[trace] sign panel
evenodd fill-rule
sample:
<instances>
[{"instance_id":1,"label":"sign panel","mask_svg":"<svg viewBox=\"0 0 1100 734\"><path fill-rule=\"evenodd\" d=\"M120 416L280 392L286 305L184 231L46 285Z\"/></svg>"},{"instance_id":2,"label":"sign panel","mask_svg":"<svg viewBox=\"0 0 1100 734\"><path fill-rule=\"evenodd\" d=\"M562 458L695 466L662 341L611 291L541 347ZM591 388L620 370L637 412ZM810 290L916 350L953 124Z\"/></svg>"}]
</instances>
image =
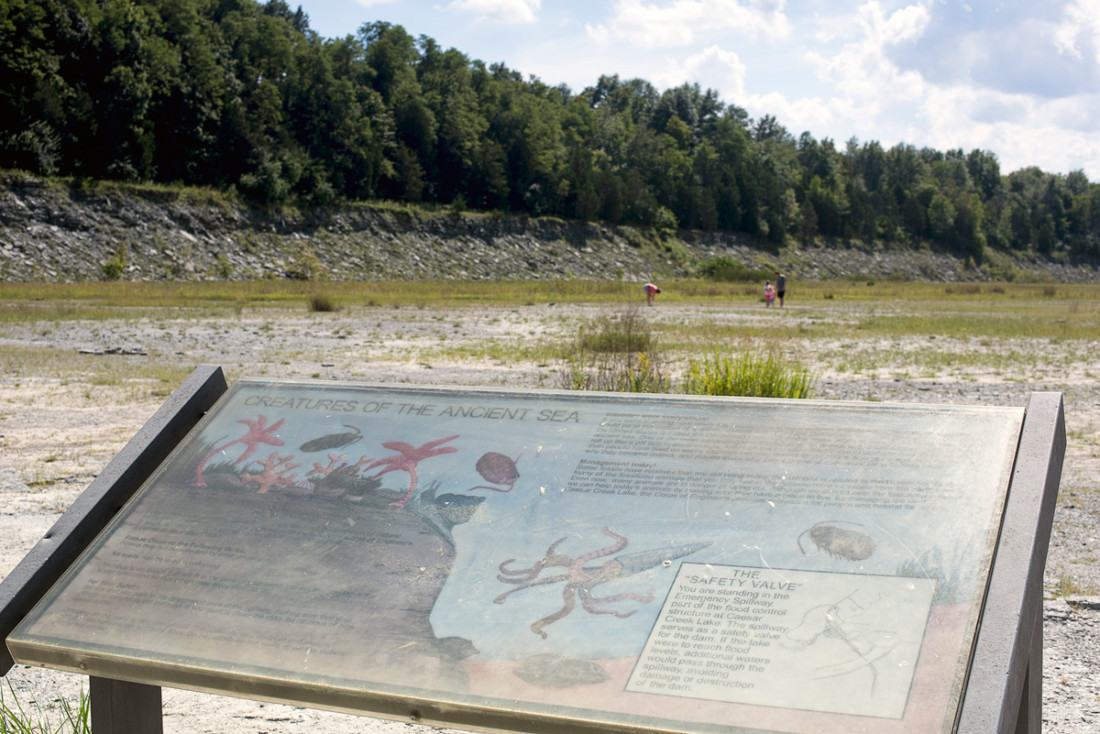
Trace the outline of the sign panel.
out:
<instances>
[{"instance_id":1,"label":"sign panel","mask_svg":"<svg viewBox=\"0 0 1100 734\"><path fill-rule=\"evenodd\" d=\"M589 730L849 732L951 732L961 698L1023 414L1022 409L375 386L242 380L237 382L7 641L17 661L155 684L231 693L390 716L413 715L460 726L540 731L564 724Z\"/></svg>"}]
</instances>

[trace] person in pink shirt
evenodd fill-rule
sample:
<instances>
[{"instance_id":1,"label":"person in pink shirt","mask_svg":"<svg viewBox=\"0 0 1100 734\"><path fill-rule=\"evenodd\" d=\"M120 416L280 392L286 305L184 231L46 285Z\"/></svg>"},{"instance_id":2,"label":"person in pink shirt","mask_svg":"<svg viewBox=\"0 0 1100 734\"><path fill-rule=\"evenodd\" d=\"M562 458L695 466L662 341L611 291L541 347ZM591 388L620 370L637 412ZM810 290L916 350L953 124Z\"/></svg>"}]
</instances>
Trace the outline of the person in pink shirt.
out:
<instances>
[{"instance_id":1,"label":"person in pink shirt","mask_svg":"<svg viewBox=\"0 0 1100 734\"><path fill-rule=\"evenodd\" d=\"M656 294L660 293L660 289L655 285L651 283L646 283L643 288L646 295L647 305L652 306L654 302Z\"/></svg>"}]
</instances>

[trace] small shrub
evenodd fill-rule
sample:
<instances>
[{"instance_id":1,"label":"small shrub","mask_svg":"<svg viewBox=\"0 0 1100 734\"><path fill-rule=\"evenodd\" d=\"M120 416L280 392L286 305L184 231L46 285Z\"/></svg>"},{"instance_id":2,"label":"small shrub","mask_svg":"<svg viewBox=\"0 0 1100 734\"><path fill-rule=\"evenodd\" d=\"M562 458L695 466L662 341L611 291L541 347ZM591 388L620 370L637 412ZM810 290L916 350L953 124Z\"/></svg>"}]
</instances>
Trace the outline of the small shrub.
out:
<instances>
[{"instance_id":1,"label":"small shrub","mask_svg":"<svg viewBox=\"0 0 1100 734\"><path fill-rule=\"evenodd\" d=\"M126 263L115 256L104 262L101 268L103 275L106 280L120 280L125 270Z\"/></svg>"},{"instance_id":2,"label":"small shrub","mask_svg":"<svg viewBox=\"0 0 1100 734\"><path fill-rule=\"evenodd\" d=\"M772 278L772 273L765 270L751 268L724 256L720 256L703 263L699 268L699 273L704 277L711 280L723 282L753 282Z\"/></svg>"},{"instance_id":3,"label":"small shrub","mask_svg":"<svg viewBox=\"0 0 1100 734\"><path fill-rule=\"evenodd\" d=\"M101 266L101 270L105 279L110 280L120 280L128 264L127 251L125 244L119 243L116 247L115 254Z\"/></svg>"},{"instance_id":4,"label":"small shrub","mask_svg":"<svg viewBox=\"0 0 1100 734\"><path fill-rule=\"evenodd\" d=\"M675 213L665 206L659 206L655 214L654 221L654 225L656 229L662 232L672 232L676 230L678 226L678 221Z\"/></svg>"},{"instance_id":5,"label":"small shrub","mask_svg":"<svg viewBox=\"0 0 1100 734\"><path fill-rule=\"evenodd\" d=\"M578 335L577 346L581 351L603 353L628 352L652 352L654 348L654 338L649 323L639 307L632 305L619 314L595 319L581 327Z\"/></svg>"},{"instance_id":6,"label":"small shrub","mask_svg":"<svg viewBox=\"0 0 1100 734\"><path fill-rule=\"evenodd\" d=\"M670 391L670 383L661 366L661 353L648 322L638 306L631 306L620 314L598 318L580 327L575 343L567 349L560 378L561 386L567 389L653 393Z\"/></svg>"},{"instance_id":7,"label":"small shrub","mask_svg":"<svg viewBox=\"0 0 1100 734\"><path fill-rule=\"evenodd\" d=\"M317 293L310 296L309 302L310 310L314 312L334 312L340 310L332 298L325 294Z\"/></svg>"},{"instance_id":8,"label":"small shrub","mask_svg":"<svg viewBox=\"0 0 1100 734\"><path fill-rule=\"evenodd\" d=\"M322 279L327 279L328 271L309 245L300 245L286 271L286 276L291 279L308 281Z\"/></svg>"},{"instance_id":9,"label":"small shrub","mask_svg":"<svg viewBox=\"0 0 1100 734\"><path fill-rule=\"evenodd\" d=\"M215 269L219 278L227 280L232 276L233 270L232 264L228 258L224 253L219 253L216 257Z\"/></svg>"}]
</instances>

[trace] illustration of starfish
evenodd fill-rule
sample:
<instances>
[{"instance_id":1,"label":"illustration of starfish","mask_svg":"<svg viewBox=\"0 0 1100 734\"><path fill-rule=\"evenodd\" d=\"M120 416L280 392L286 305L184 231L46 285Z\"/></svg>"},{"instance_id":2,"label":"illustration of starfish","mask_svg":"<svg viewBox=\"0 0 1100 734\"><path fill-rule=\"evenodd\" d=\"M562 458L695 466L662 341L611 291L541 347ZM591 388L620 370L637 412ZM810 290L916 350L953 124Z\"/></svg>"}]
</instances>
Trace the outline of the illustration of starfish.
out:
<instances>
[{"instance_id":1,"label":"illustration of starfish","mask_svg":"<svg viewBox=\"0 0 1100 734\"><path fill-rule=\"evenodd\" d=\"M283 424L286 419L280 419L268 428L266 416L259 415L257 420L241 419L236 422L248 425L249 429L242 437L235 439L213 449L200 461L196 470L196 481L190 486L197 487L207 487L203 475L203 470L206 464L217 454L236 444L244 444L248 446L235 463L239 464L251 457L260 444L268 444L274 446L283 446L284 442L273 435Z\"/></svg>"},{"instance_id":2,"label":"illustration of starfish","mask_svg":"<svg viewBox=\"0 0 1100 734\"><path fill-rule=\"evenodd\" d=\"M241 477L242 486L255 481L259 486L257 493L262 494L267 493L271 488L279 486L295 486L296 473L287 476L287 472L300 467L301 463L293 464L289 463L294 456L280 457L273 451L268 459L259 463L263 471L259 474L244 473Z\"/></svg>"},{"instance_id":3,"label":"illustration of starfish","mask_svg":"<svg viewBox=\"0 0 1100 734\"><path fill-rule=\"evenodd\" d=\"M429 442L417 447L399 441L383 443L382 447L399 452L398 455L376 460L365 469L368 470L381 466L385 467L374 475L374 479L380 477L384 474L393 471L406 471L409 475L409 489L405 496L390 505L396 507L403 507L414 493L418 483L417 470L417 464L424 459L447 453L453 453L458 450L453 447L436 448L442 444L458 438L458 434L449 437Z\"/></svg>"}]
</instances>

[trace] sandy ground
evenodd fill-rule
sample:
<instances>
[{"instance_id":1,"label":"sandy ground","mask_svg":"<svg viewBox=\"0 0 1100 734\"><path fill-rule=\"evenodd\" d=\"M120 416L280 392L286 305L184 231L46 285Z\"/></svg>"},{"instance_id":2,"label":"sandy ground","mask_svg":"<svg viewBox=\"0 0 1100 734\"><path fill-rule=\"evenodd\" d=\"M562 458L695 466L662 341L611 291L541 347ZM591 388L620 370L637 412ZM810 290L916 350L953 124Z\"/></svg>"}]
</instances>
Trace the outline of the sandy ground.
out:
<instances>
[{"instance_id":1,"label":"sandy ground","mask_svg":"<svg viewBox=\"0 0 1100 734\"><path fill-rule=\"evenodd\" d=\"M4 577L156 409L186 371L201 363L221 364L232 381L239 376L543 388L559 386L558 364L536 360L513 364L491 359L462 357L463 350L490 342L508 345L573 334L579 320L600 314L599 308L529 306L505 309L463 309L444 314L412 309L360 309L331 314L247 314L224 320L145 319L0 326L0 353L6 362L0 380L0 578ZM1094 671L1100 667L1100 563L1100 385L1100 345L1041 339L996 343L916 338L886 342L785 341L819 375L818 398L960 404L1025 405L1031 391L1062 391L1066 404L1068 446L1045 581L1044 732L1071 734L1100 731L1100 684ZM422 726L167 689L164 693L165 732L381 732L421 730ZM16 666L3 682L4 693L51 711L62 697L72 701L86 680L78 676ZM754 323L763 318L812 319L797 307L764 314L760 310L663 307L648 312L651 320L684 323L701 320L716 324ZM915 356L929 350L958 357L933 370ZM976 363L965 356L977 350L987 355Z\"/></svg>"}]
</instances>

